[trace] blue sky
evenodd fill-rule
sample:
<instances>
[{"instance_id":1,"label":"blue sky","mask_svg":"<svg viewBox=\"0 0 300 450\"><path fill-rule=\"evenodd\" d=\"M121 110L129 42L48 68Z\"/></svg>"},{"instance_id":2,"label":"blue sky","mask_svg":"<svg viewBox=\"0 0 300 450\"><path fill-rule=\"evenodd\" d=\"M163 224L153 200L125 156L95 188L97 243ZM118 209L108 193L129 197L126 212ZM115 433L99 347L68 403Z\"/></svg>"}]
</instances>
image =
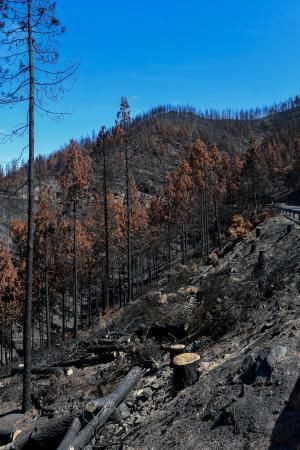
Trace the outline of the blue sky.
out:
<instances>
[{"instance_id":1,"label":"blue sky","mask_svg":"<svg viewBox=\"0 0 300 450\"><path fill-rule=\"evenodd\" d=\"M36 153L47 153L58 149L72 138L79 138L99 129L101 125L112 126L122 94L128 98L133 115L162 103L190 104L198 108L236 108L270 104L284 99L299 92L300 84L300 0L151 0L93 0L85 2L70 0L57 0L58 14L67 31L61 42L61 61L79 59L81 63L73 87L54 108L73 112L59 123L37 116L36 124ZM0 107L0 130L8 131L15 125L23 121L25 111ZM0 146L0 162L8 161L18 156L23 145L21 139Z\"/></svg>"}]
</instances>

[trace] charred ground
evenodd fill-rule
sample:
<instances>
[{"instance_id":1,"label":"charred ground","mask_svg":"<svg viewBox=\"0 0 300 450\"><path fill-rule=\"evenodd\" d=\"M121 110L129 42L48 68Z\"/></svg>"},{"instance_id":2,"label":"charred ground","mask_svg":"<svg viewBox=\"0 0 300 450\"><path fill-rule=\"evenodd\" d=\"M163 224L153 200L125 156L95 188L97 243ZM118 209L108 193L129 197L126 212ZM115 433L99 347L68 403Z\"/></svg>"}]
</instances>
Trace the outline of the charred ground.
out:
<instances>
[{"instance_id":1,"label":"charred ground","mask_svg":"<svg viewBox=\"0 0 300 450\"><path fill-rule=\"evenodd\" d=\"M36 375L34 382L34 400L36 409L32 416L19 416L19 422L14 421L14 427L21 428L23 422L28 424L66 415L83 406L90 399L104 395L112 390L120 377L124 376L132 366L137 364L150 370L127 399L128 417L116 423L111 422L95 438L92 448L219 449L296 449L299 442L299 336L300 230L297 226L291 233L287 233L288 219L279 216L264 221L260 237L255 239L255 232L236 244L233 250L213 265L204 266L196 260L189 265L175 268L156 290L109 317L89 332L82 333L77 341L70 340L64 345L34 355L34 367L62 367L61 373L49 376ZM168 344L184 340L189 350L200 354L199 382L174 396L172 385L172 371L169 366ZM10 411L18 409L21 399L21 379L19 374L1 380L1 422ZM104 363L96 360L105 354L100 345L104 337L123 343ZM266 251L266 263L264 271L257 268L258 255L261 250ZM30 448L50 448L33 442ZM252 242L256 240L256 252L250 252Z\"/></svg>"}]
</instances>

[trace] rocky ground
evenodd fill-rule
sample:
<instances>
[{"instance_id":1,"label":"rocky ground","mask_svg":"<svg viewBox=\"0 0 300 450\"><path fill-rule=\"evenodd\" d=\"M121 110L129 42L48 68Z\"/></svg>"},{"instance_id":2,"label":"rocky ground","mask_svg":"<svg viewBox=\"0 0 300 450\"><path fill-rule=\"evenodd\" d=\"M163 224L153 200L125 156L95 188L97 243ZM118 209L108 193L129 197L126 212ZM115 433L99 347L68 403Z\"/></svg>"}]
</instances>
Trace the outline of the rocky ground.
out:
<instances>
[{"instance_id":1,"label":"rocky ground","mask_svg":"<svg viewBox=\"0 0 300 450\"><path fill-rule=\"evenodd\" d=\"M66 363L61 372L50 376L34 375L34 396L35 410L25 417L19 414L21 395L21 375L0 379L0 434L10 413L14 410L19 415L14 417L15 428L22 428L22 424L67 414L84 406L87 401L111 392L119 379L125 375L133 365L139 365L149 369L134 391L127 397L122 416L110 421L102 431L97 433L89 448L118 449L252 449L300 450L300 385L298 381L300 362L299 328L300 256L300 228L297 224L291 233L287 233L288 219L280 216L266 220L261 226L261 236L256 238L255 231L240 242L225 256L209 266L198 265L195 261L188 267L181 267L169 275L169 281L134 304L108 318L100 326L82 334L76 342L70 340L63 346L35 354L34 366L54 367ZM187 349L200 354L199 379L197 383L175 395L173 391L172 378L167 345L183 339L187 345ZM91 345L97 345L104 336L123 338L124 348L115 352L112 359L99 364L96 360L97 356L87 352ZM151 333L152 323L164 323L175 327L167 334ZM258 255L264 250L264 264L258 265Z\"/></svg>"}]
</instances>

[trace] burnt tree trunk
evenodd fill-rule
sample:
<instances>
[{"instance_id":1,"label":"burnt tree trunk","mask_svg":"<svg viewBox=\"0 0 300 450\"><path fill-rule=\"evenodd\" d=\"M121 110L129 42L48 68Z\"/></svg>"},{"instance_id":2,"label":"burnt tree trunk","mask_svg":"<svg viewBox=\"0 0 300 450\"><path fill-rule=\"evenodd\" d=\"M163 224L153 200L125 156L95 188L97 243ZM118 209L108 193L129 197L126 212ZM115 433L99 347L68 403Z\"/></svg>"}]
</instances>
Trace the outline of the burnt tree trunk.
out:
<instances>
[{"instance_id":1,"label":"burnt tree trunk","mask_svg":"<svg viewBox=\"0 0 300 450\"><path fill-rule=\"evenodd\" d=\"M105 397L105 402L103 405L103 399L99 399L98 406L97 405L97 400L86 405L86 409L91 412L97 410L99 405L101 409L99 413L95 415L93 419L83 428L74 440L72 444L73 450L80 450L88 443L98 429L102 427L109 419L116 409L122 402L135 385L136 385L143 375L143 370L138 367L134 367L122 381L118 384L116 388L112 393Z\"/></svg>"},{"instance_id":2,"label":"burnt tree trunk","mask_svg":"<svg viewBox=\"0 0 300 450\"><path fill-rule=\"evenodd\" d=\"M50 321L50 314L49 293L49 283L48 262L48 242L47 235L46 233L45 240L45 293L46 313L46 321L47 341L47 347L49 348L51 344L51 340Z\"/></svg>"},{"instance_id":3,"label":"burnt tree trunk","mask_svg":"<svg viewBox=\"0 0 300 450\"><path fill-rule=\"evenodd\" d=\"M24 325L23 338L24 360L23 391L23 400L22 405L24 413L31 409L31 379L32 351L32 304L33 282L33 256L34 234L34 221L33 219L34 211L34 127L35 83L34 72L33 49L32 23L31 0L27 0L28 47L29 69L29 149L28 172L28 219L27 242L26 267L26 290L24 314Z\"/></svg>"},{"instance_id":4,"label":"burnt tree trunk","mask_svg":"<svg viewBox=\"0 0 300 450\"><path fill-rule=\"evenodd\" d=\"M130 184L129 161L128 146L125 141L125 164L126 186L126 198L127 212L126 210L127 218L127 276L128 280L127 293L127 302L133 301L132 288L132 253L131 230L131 205Z\"/></svg>"},{"instance_id":5,"label":"burnt tree trunk","mask_svg":"<svg viewBox=\"0 0 300 450\"><path fill-rule=\"evenodd\" d=\"M105 239L105 281L103 303L102 310L104 315L106 313L106 309L109 304L109 245L109 241L108 218L108 208L107 185L107 172L106 149L106 138L104 133L102 136L103 161L103 179L104 209L104 217Z\"/></svg>"},{"instance_id":6,"label":"burnt tree trunk","mask_svg":"<svg viewBox=\"0 0 300 450\"><path fill-rule=\"evenodd\" d=\"M73 298L74 318L73 333L75 338L77 337L78 325L78 310L77 306L78 296L78 289L77 266L77 232L76 209L76 201L74 198L73 203Z\"/></svg>"}]
</instances>

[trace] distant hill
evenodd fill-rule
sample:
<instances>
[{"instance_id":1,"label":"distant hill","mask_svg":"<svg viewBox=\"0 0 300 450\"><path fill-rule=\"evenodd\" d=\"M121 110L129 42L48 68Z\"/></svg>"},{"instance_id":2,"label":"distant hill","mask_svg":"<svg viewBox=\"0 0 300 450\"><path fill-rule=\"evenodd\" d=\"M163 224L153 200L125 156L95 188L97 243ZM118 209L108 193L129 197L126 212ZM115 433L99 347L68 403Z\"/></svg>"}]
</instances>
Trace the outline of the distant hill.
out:
<instances>
[{"instance_id":1,"label":"distant hill","mask_svg":"<svg viewBox=\"0 0 300 450\"><path fill-rule=\"evenodd\" d=\"M166 175L176 168L180 160L189 159L191 146L198 138L209 144L216 144L220 151L242 155L246 152L250 139L255 137L260 144L266 148L272 147L272 157L278 159L278 173L275 181L274 198L285 198L293 192L293 186L286 187L286 169L290 166L293 159L295 139L300 137L300 107L297 103L291 110L275 111L265 117L248 119L219 117L217 113L211 113L211 118L200 115L190 109L161 107L155 108L150 112L133 120L129 131L130 139L133 143L132 148L132 158L130 162L139 191L147 196L155 194L160 188ZM12 198L0 194L2 209L1 230L6 229L5 225L9 219L9 208L13 217L25 217L26 209L26 187L15 193L18 188L24 183L26 175L23 166L19 169L14 168L6 177L7 193L13 193ZM37 187L42 183L53 183L54 179L60 172L64 158L64 149L46 157L38 157L36 163ZM110 176L110 188L116 193L124 191L124 169L121 156L120 147L113 140L108 151L109 159L108 163ZM96 190L100 191L102 187L102 158L95 149L95 138L88 137L80 140L81 147L92 157L93 165L93 183ZM240 116L244 117L247 113L243 112Z\"/></svg>"},{"instance_id":2,"label":"distant hill","mask_svg":"<svg viewBox=\"0 0 300 450\"><path fill-rule=\"evenodd\" d=\"M281 154L281 158L286 159L283 164L289 164L290 155L293 151L294 139L300 136L300 106L291 110L275 113L263 118L252 120L228 119L208 119L191 112L177 112L173 111L150 115L132 123L130 133L133 141L138 142L133 162L134 174L140 191L146 194L153 194L160 186L166 174L175 169L180 160L189 158L191 145L199 138L208 144L216 144L221 152L237 153L243 155L246 151L250 140L253 136L264 146L273 145ZM93 151L95 184L101 183L101 162ZM120 171L116 190L120 187L121 180ZM112 157L115 157L116 148L112 148Z\"/></svg>"}]
</instances>

